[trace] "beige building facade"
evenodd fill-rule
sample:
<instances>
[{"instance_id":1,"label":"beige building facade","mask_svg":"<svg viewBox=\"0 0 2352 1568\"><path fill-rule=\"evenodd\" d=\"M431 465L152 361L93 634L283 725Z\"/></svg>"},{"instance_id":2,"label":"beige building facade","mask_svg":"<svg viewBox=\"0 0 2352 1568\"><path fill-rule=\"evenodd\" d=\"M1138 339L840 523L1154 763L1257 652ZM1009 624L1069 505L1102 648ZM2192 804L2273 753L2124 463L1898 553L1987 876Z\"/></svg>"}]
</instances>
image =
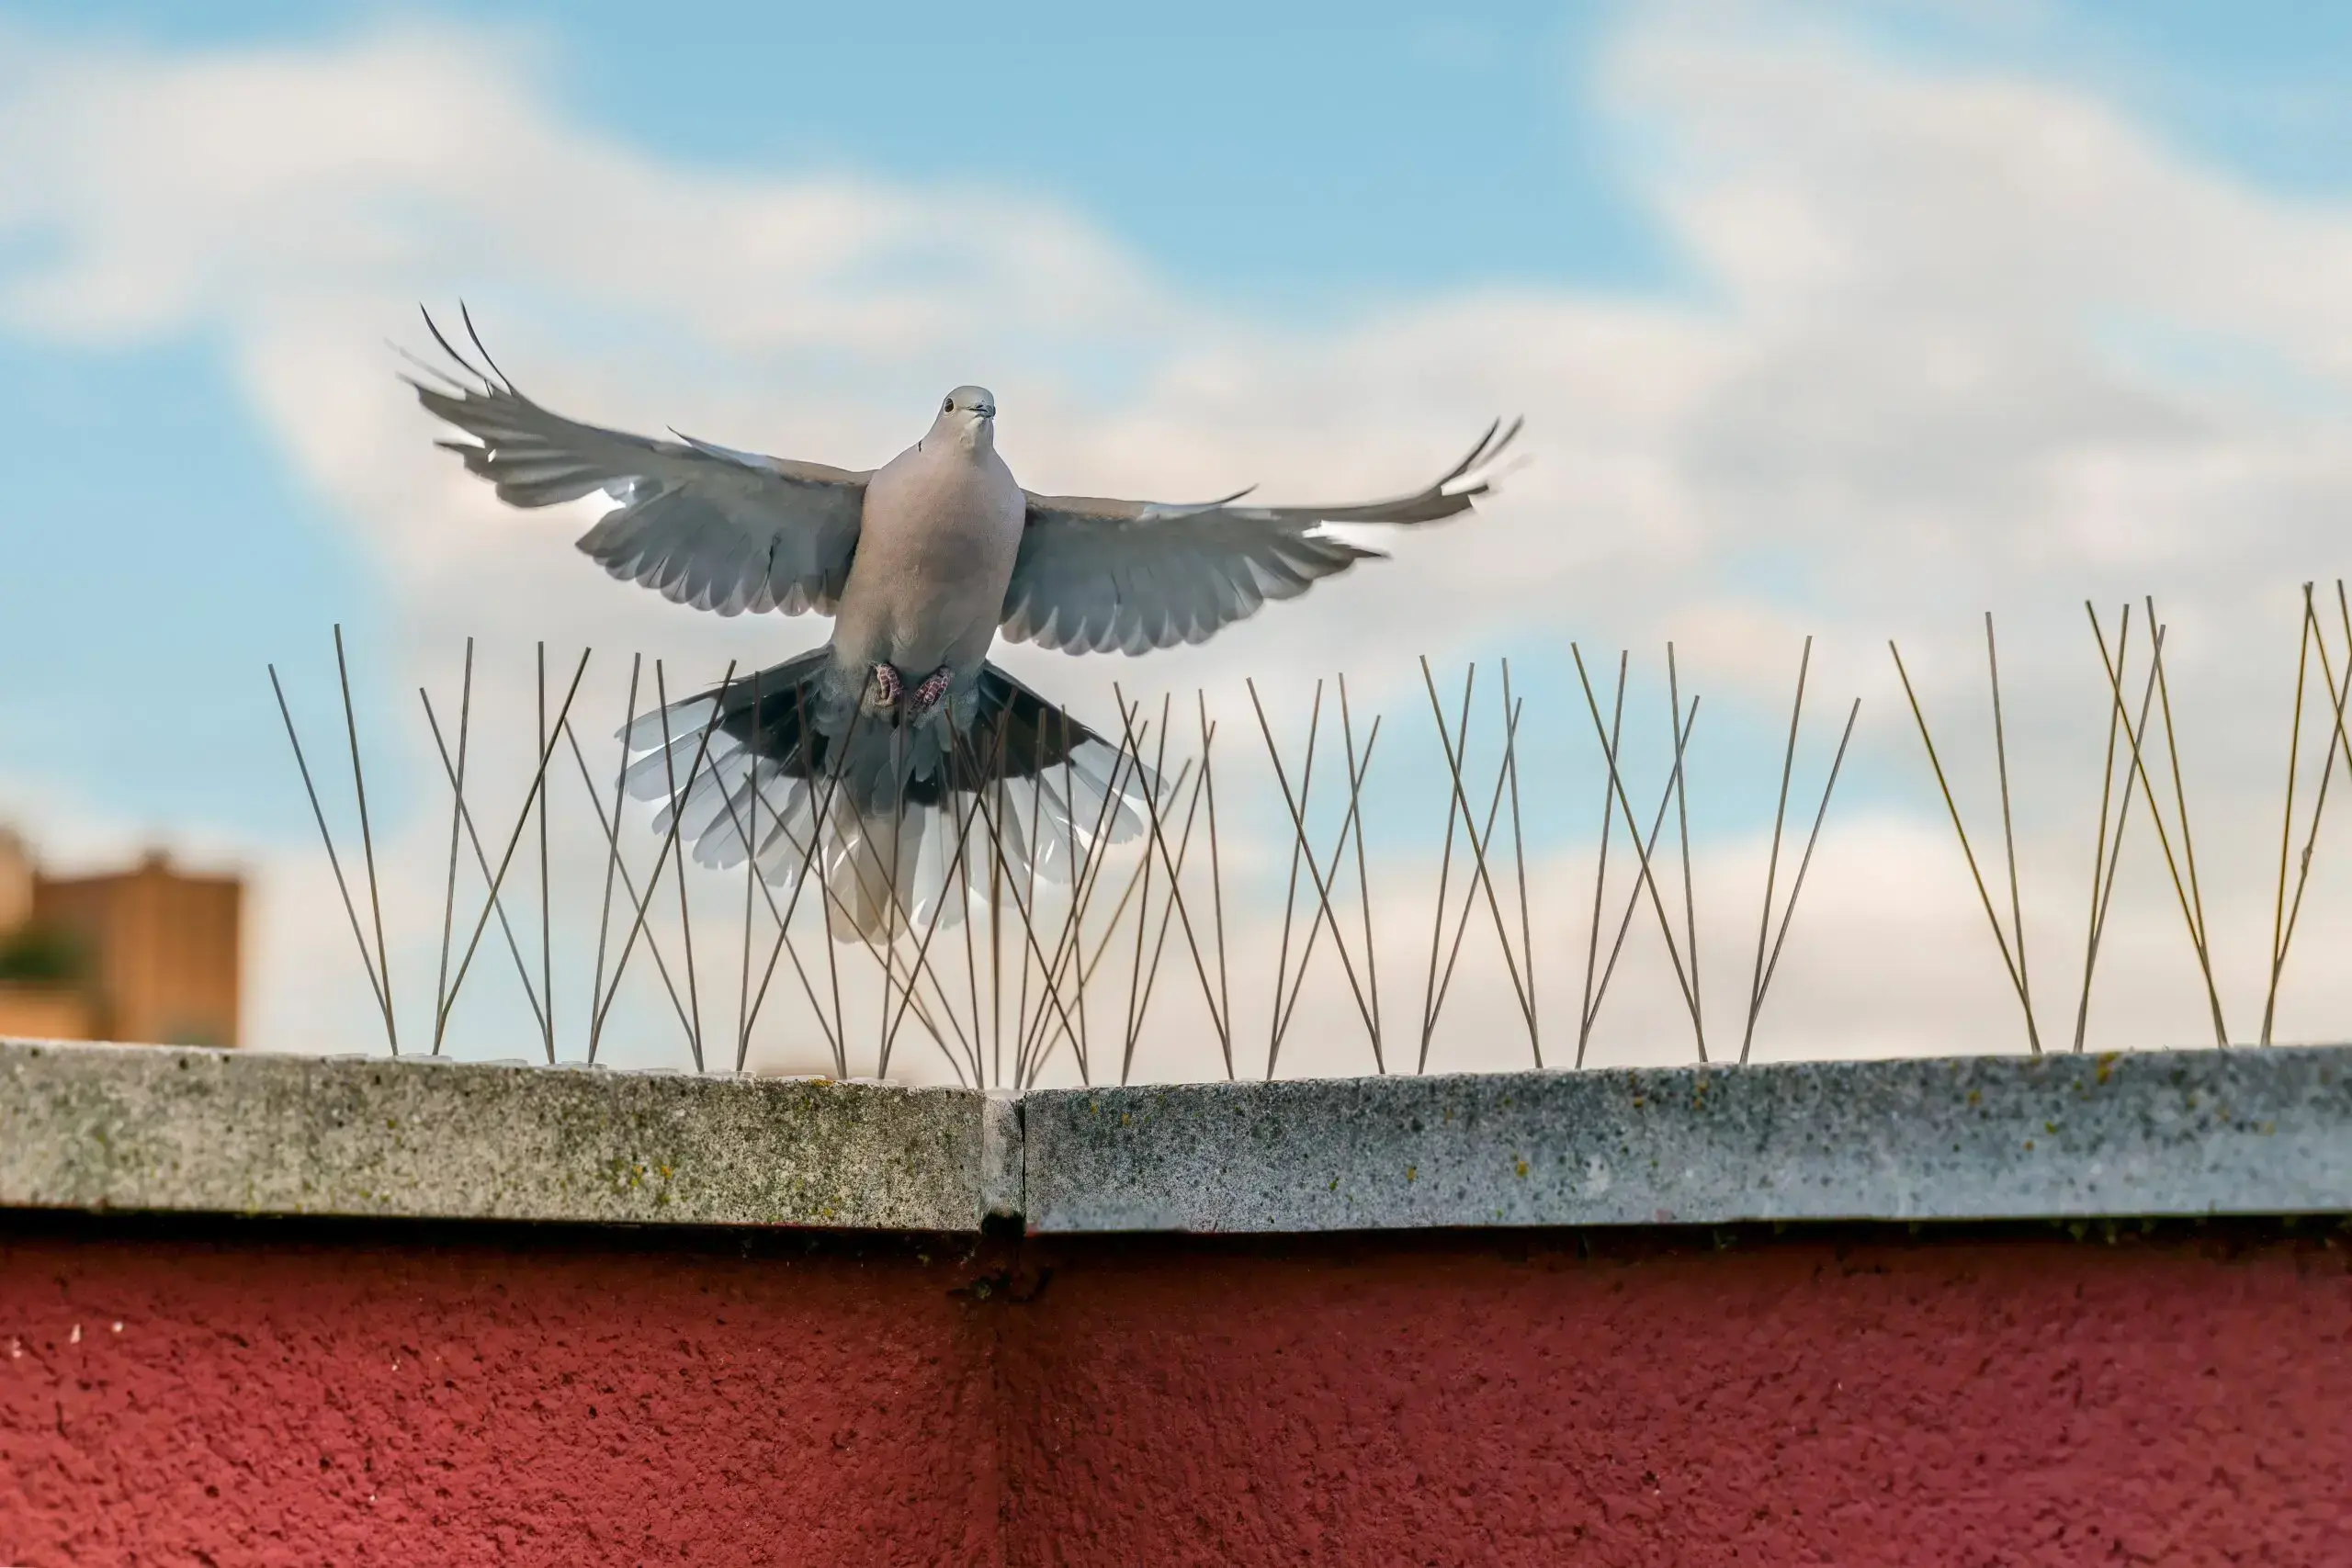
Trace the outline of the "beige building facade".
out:
<instances>
[{"instance_id":1,"label":"beige building facade","mask_svg":"<svg viewBox=\"0 0 2352 1568\"><path fill-rule=\"evenodd\" d=\"M44 874L19 837L0 829L0 1037L107 1040L232 1047L239 1043L243 888L241 878L184 872L155 852L125 872L61 878Z\"/></svg>"}]
</instances>

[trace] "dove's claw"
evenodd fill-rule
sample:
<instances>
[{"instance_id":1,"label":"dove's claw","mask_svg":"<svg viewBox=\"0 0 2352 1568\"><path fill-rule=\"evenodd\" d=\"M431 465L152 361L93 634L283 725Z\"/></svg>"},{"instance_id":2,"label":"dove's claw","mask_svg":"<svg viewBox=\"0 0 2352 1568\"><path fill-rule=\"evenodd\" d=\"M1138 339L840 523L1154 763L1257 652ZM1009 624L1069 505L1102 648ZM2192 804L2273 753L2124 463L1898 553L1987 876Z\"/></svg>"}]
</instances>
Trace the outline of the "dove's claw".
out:
<instances>
[{"instance_id":1,"label":"dove's claw","mask_svg":"<svg viewBox=\"0 0 2352 1568\"><path fill-rule=\"evenodd\" d=\"M944 665L926 677L913 692L909 706L909 717L919 718L924 716L945 696L952 681L952 671L948 666Z\"/></svg>"},{"instance_id":2,"label":"dove's claw","mask_svg":"<svg viewBox=\"0 0 2352 1568\"><path fill-rule=\"evenodd\" d=\"M926 716L945 697L952 682L953 671L944 664L910 691L905 676L889 662L877 662L872 667L871 681L878 709L898 714L897 722L911 722Z\"/></svg>"}]
</instances>

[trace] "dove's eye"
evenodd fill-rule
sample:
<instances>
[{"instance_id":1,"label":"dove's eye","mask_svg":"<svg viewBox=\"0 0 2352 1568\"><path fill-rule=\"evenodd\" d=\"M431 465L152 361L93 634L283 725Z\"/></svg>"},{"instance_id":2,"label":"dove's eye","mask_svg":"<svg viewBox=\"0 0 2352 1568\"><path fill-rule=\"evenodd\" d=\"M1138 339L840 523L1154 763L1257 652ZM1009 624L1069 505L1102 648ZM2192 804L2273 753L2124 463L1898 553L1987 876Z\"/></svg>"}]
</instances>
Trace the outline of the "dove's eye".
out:
<instances>
[{"instance_id":1,"label":"dove's eye","mask_svg":"<svg viewBox=\"0 0 2352 1568\"><path fill-rule=\"evenodd\" d=\"M943 400L942 412L952 412L954 408L954 400L952 396Z\"/></svg>"}]
</instances>

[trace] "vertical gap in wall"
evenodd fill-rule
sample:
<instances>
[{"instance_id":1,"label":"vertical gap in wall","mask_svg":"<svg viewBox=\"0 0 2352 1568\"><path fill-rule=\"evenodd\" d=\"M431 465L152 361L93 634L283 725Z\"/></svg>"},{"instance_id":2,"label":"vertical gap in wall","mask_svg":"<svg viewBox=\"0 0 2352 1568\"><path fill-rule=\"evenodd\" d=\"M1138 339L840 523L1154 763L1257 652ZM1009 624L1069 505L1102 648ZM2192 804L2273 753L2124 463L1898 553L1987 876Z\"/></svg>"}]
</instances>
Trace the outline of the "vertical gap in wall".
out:
<instances>
[{"instance_id":1,"label":"vertical gap in wall","mask_svg":"<svg viewBox=\"0 0 2352 1568\"><path fill-rule=\"evenodd\" d=\"M989 1523L985 1562L994 1568L1007 1568L1011 1562L1012 1503L1007 1487L1008 1422L1012 1418L1004 1358L1008 1310L1020 1269L1023 1220L1018 1217L984 1216L978 1262L983 1272L996 1277L997 1286L977 1303L981 1349L987 1366L989 1411L987 1450L979 1460L983 1467L978 1497Z\"/></svg>"}]
</instances>

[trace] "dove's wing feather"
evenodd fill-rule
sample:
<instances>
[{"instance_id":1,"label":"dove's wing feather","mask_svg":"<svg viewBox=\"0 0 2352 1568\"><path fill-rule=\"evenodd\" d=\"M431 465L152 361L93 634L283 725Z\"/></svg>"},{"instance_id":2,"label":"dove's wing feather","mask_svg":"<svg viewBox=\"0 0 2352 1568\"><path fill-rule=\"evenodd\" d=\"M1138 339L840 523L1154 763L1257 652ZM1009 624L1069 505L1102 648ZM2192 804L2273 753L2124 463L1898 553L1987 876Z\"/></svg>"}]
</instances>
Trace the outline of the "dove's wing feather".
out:
<instances>
[{"instance_id":1,"label":"dove's wing feather","mask_svg":"<svg viewBox=\"0 0 2352 1568\"><path fill-rule=\"evenodd\" d=\"M1008 639L1075 653L1118 650L1134 655L1182 642L1197 644L1272 600L1295 598L1318 581L1379 553L1315 531L1327 523L1412 525L1464 513L1489 486L1473 471L1488 467L1519 431L1497 423L1464 460L1435 482L1409 494L1370 502L1278 507L1239 505L1239 496L1194 506L1083 497L1029 496L1026 525L1006 598L1000 633Z\"/></svg>"},{"instance_id":2,"label":"dove's wing feather","mask_svg":"<svg viewBox=\"0 0 2352 1568\"><path fill-rule=\"evenodd\" d=\"M655 440L576 422L550 412L508 385L483 377L477 385L413 383L425 408L479 442L443 442L472 472L492 481L502 500L524 508L574 501L602 489L617 502L577 544L614 576L656 589L675 602L731 615L747 610L832 613L843 587L858 537L867 473L731 450L692 439Z\"/></svg>"}]
</instances>

